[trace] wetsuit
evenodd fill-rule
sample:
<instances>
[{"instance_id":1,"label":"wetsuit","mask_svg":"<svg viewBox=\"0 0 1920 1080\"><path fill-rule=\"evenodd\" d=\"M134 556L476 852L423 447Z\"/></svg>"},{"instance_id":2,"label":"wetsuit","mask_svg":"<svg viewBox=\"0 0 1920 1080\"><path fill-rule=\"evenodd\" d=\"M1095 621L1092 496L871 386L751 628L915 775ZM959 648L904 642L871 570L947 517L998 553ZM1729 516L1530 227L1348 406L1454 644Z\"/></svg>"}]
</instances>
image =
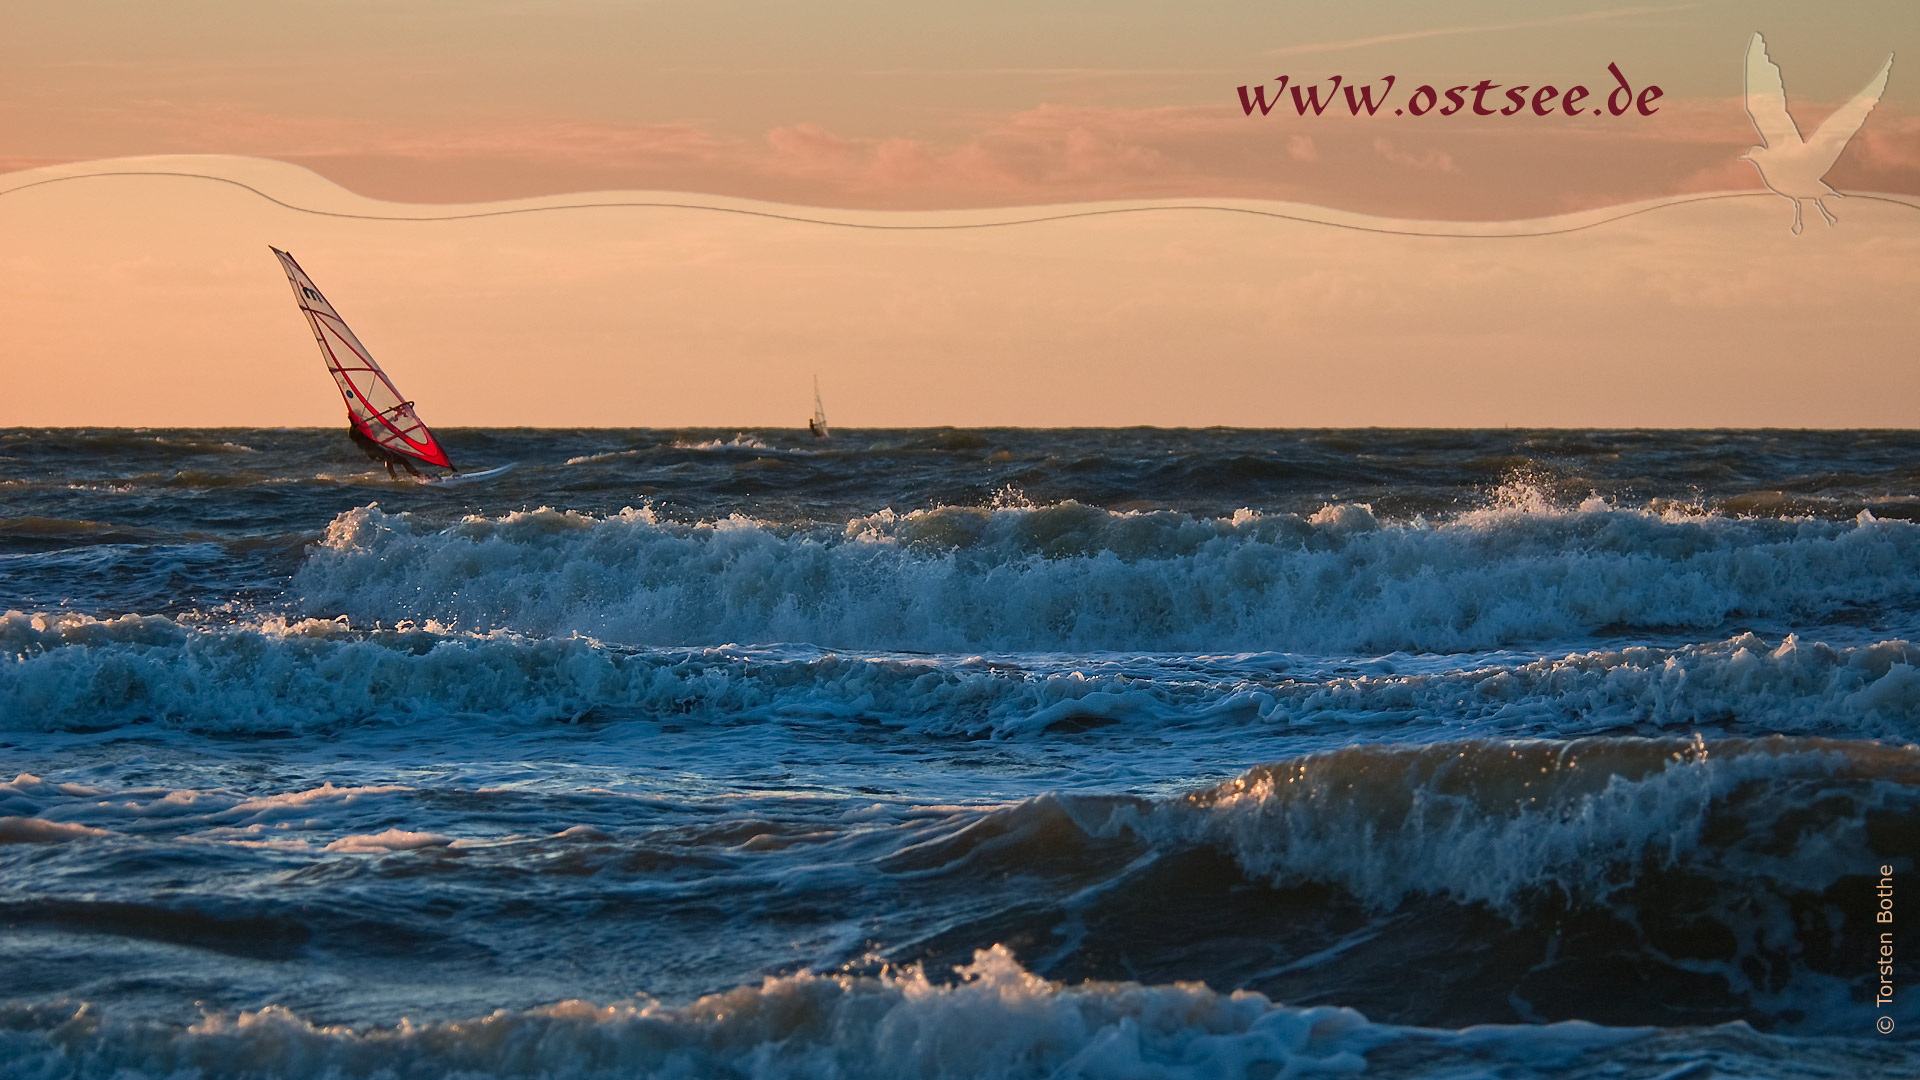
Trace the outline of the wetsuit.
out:
<instances>
[{"instance_id":1,"label":"wetsuit","mask_svg":"<svg viewBox=\"0 0 1920 1080\"><path fill-rule=\"evenodd\" d=\"M349 434L352 441L369 458L384 465L390 477L398 479L393 467L396 463L402 466L411 474L417 477L422 475L409 458L382 446L362 433L357 426L353 425L350 418Z\"/></svg>"}]
</instances>

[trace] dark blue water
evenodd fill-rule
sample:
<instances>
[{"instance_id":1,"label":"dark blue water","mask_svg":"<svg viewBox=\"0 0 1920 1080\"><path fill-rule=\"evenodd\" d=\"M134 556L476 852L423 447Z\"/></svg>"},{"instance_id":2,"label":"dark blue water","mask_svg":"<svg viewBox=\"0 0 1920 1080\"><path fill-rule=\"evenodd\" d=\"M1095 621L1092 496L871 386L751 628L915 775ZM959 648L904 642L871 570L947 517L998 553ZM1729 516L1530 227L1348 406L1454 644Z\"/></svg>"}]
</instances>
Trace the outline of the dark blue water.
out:
<instances>
[{"instance_id":1,"label":"dark blue water","mask_svg":"<svg viewBox=\"0 0 1920 1080\"><path fill-rule=\"evenodd\" d=\"M0 1074L11 1076L1271 1076L1325 1070L1387 1076L1894 1076L1920 1071L1905 900L1878 924L1884 877L1905 897L1920 837L1920 434L1899 432L915 430L846 432L450 430L443 441L467 469L518 462L508 475L458 486L389 481L333 430L0 431L0 775L0 921ZM1897 951L1885 1002L1875 955L1890 925Z\"/></svg>"}]
</instances>

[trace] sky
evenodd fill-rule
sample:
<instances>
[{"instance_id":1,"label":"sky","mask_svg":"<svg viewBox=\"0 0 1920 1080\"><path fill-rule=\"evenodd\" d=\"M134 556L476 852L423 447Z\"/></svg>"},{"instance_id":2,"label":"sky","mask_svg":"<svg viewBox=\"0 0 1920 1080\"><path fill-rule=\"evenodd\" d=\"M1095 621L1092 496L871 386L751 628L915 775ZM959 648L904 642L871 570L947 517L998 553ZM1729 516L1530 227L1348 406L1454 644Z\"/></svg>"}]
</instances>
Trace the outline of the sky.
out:
<instances>
[{"instance_id":1,"label":"sky","mask_svg":"<svg viewBox=\"0 0 1920 1080\"><path fill-rule=\"evenodd\" d=\"M1859 387L1907 386L1913 331L1872 305L1912 294L1920 213L1856 200L1834 203L1842 225L1787 235L1782 198L1685 205L1595 229L1578 240L1374 239L1234 215L1137 215L1075 225L871 236L724 215L566 211L487 223L350 223L187 182L129 177L0 194L0 370L19 391L0 404L0 424L336 423L337 403L265 245L292 248L432 424L791 424L818 372L836 423L1913 425L1915 411ZM396 215L388 204L554 200L581 191L676 192L725 205L743 200L944 222L937 215L1139 200L1289 203L1394 222L1539 219L1709 192L1765 192L1741 155L1757 138L1741 104L1742 58L1751 33L1763 32L1804 132L1863 87L1891 51L1897 58L1882 101L1826 179L1840 190L1920 198L1920 4L916 2L739 3L677 0L0 1L0 193L51 177L149 167L253 181L291 201ZM1237 88L1394 77L1396 106L1419 84L1612 88L1615 63L1635 89L1662 88L1653 115L1247 115ZM1846 382L1796 367L1816 342ZM85 372L94 389L60 394L60 379ZM543 378L515 387L530 354ZM1743 361L1782 380L1754 386Z\"/></svg>"}]
</instances>

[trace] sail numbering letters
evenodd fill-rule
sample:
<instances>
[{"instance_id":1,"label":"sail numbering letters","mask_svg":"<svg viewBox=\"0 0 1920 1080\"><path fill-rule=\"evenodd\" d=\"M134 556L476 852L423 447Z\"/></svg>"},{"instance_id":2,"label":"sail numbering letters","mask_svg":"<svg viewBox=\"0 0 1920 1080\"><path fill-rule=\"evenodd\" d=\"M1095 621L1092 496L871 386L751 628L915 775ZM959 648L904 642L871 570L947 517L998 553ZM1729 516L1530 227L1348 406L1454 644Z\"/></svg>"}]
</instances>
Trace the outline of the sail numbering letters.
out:
<instances>
[{"instance_id":1,"label":"sail numbering letters","mask_svg":"<svg viewBox=\"0 0 1920 1080\"><path fill-rule=\"evenodd\" d=\"M1453 115L1467 110L1478 116L1514 116L1528 111L1540 117L1558 113L1572 117L1588 111L1585 102L1593 94L1584 84L1561 89L1553 85L1532 86L1525 84L1509 86L1484 78L1477 83L1456 85L1442 91L1424 83L1415 89L1403 105L1393 108L1392 115ZM1347 113L1372 116L1386 107L1398 77L1386 74L1377 94L1375 82L1343 85L1344 76L1332 75L1326 88L1319 82L1291 84L1289 75L1282 74L1273 81L1279 84L1269 100L1267 84L1238 86L1239 103L1246 115L1267 115L1289 102L1297 116L1321 115L1344 99ZM1616 85L1598 105L1591 106L1590 115L1618 117L1633 114L1649 118L1659 110L1654 103L1665 94L1659 85L1647 85L1636 92L1615 62L1606 66Z\"/></svg>"}]
</instances>

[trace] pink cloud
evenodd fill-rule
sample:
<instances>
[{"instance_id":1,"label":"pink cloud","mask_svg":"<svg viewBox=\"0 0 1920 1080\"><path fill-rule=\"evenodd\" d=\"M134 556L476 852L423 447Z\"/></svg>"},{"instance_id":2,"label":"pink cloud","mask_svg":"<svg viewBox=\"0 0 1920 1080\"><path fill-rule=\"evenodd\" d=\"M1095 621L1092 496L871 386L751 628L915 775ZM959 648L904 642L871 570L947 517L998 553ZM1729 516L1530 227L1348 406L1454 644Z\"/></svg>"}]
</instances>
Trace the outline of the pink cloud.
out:
<instances>
[{"instance_id":1,"label":"pink cloud","mask_svg":"<svg viewBox=\"0 0 1920 1080\"><path fill-rule=\"evenodd\" d=\"M1374 152L1391 163L1411 169L1453 173L1459 172L1452 156L1444 151L1430 150L1424 154L1417 154L1400 150L1384 137L1374 137L1372 144Z\"/></svg>"},{"instance_id":2,"label":"pink cloud","mask_svg":"<svg viewBox=\"0 0 1920 1080\"><path fill-rule=\"evenodd\" d=\"M998 119L962 142L943 145L897 137L865 138L839 136L813 123L778 128L768 133L769 155L749 164L766 174L829 182L851 191L892 194L916 189L954 193L970 190L1000 196L1046 197L1051 190L1074 189L1082 199L1138 184L1199 177L1188 163L1148 143L1139 131L1108 111L1044 107ZM1169 131L1168 117L1155 116L1145 125L1147 135Z\"/></svg>"}]
</instances>

